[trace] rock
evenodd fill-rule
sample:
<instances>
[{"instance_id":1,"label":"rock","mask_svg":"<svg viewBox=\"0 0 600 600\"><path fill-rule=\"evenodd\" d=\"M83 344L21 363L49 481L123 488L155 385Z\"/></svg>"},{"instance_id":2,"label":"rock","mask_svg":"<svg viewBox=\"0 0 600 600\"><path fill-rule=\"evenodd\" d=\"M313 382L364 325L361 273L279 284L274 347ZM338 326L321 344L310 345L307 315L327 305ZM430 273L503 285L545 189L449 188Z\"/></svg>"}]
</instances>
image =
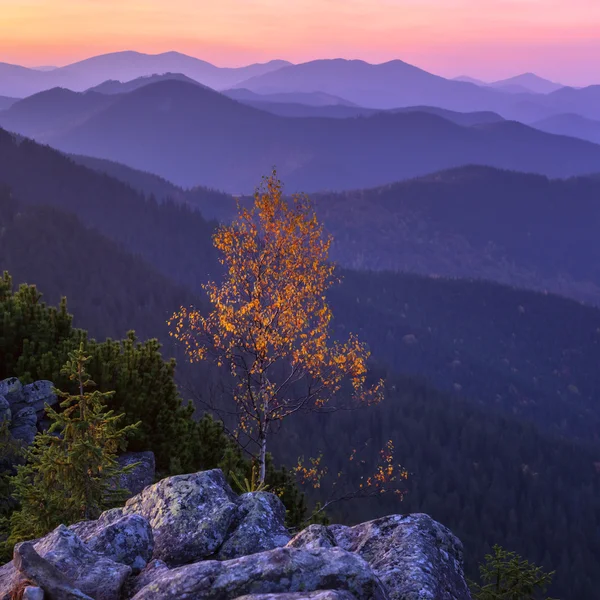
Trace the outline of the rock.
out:
<instances>
[{"instance_id":1,"label":"rock","mask_svg":"<svg viewBox=\"0 0 600 600\"><path fill-rule=\"evenodd\" d=\"M215 553L224 542L236 515L238 499L227 483L223 474L219 469L170 477L144 489L141 493L128 500L123 511L124 515L138 514L146 518L151 525L154 535L154 557L162 560L170 566L182 565L209 557Z\"/></svg>"},{"instance_id":2,"label":"rock","mask_svg":"<svg viewBox=\"0 0 600 600\"><path fill-rule=\"evenodd\" d=\"M28 586L23 590L22 600L44 600L44 590L39 587Z\"/></svg>"},{"instance_id":3,"label":"rock","mask_svg":"<svg viewBox=\"0 0 600 600\"><path fill-rule=\"evenodd\" d=\"M30 426L35 427L37 422L37 416L35 410L31 407L26 407L19 410L13 418L12 423L12 427Z\"/></svg>"},{"instance_id":4,"label":"rock","mask_svg":"<svg viewBox=\"0 0 600 600\"><path fill-rule=\"evenodd\" d=\"M25 405L33 408L38 413L44 413L46 404L53 406L58 403L58 399L54 391L54 386L52 382L44 380L42 380L23 386L21 396Z\"/></svg>"},{"instance_id":5,"label":"rock","mask_svg":"<svg viewBox=\"0 0 600 600\"><path fill-rule=\"evenodd\" d=\"M131 570L130 566L123 565L90 550L73 531L62 525L48 535L34 543L32 547L37 555L59 572L72 586L97 600L119 600L121 589ZM11 590L18 582L20 578L17 566L14 561L0 569L0 599L8 598ZM32 581L47 591L45 583ZM33 544L28 542L24 544Z\"/></svg>"},{"instance_id":6,"label":"rock","mask_svg":"<svg viewBox=\"0 0 600 600\"><path fill-rule=\"evenodd\" d=\"M0 425L5 421L11 422L12 414L9 402L3 395L0 395Z\"/></svg>"},{"instance_id":7,"label":"rock","mask_svg":"<svg viewBox=\"0 0 600 600\"><path fill-rule=\"evenodd\" d=\"M93 600L73 586L72 582L54 565L39 555L30 541L15 546L13 561L18 572L26 581L30 582L43 589L51 600ZM42 592L42 598L46 595Z\"/></svg>"},{"instance_id":8,"label":"rock","mask_svg":"<svg viewBox=\"0 0 600 600\"><path fill-rule=\"evenodd\" d=\"M32 407L27 407L20 409L14 417L10 426L10 432L13 438L22 441L25 445L30 445L33 441L37 432L37 415L35 411ZM15 405L13 405L11 410L15 410Z\"/></svg>"},{"instance_id":9,"label":"rock","mask_svg":"<svg viewBox=\"0 0 600 600\"><path fill-rule=\"evenodd\" d=\"M141 463L129 472L121 476L118 481L118 487L128 490L129 496L133 496L142 492L144 488L154 483L155 473L155 457L153 452L147 451L148 452L126 453L118 458L119 466L124 467L138 462Z\"/></svg>"},{"instance_id":10,"label":"rock","mask_svg":"<svg viewBox=\"0 0 600 600\"><path fill-rule=\"evenodd\" d=\"M228 561L205 561L177 568L161 574L134 596L134 600L175 600L179 599L210 600L227 600L250 594L277 594L295 592L307 593L318 590L337 590L350 592L356 600L384 600L385 594L372 570L366 562L356 554L349 553L339 548L312 550L304 550L293 548L278 548L272 550Z\"/></svg>"},{"instance_id":11,"label":"rock","mask_svg":"<svg viewBox=\"0 0 600 600\"><path fill-rule=\"evenodd\" d=\"M0 396L5 397L7 401L11 404L21 395L22 385L18 378L14 377L0 381Z\"/></svg>"},{"instance_id":12,"label":"rock","mask_svg":"<svg viewBox=\"0 0 600 600\"><path fill-rule=\"evenodd\" d=\"M288 547L301 548L311 550L321 548L331 548L336 546L335 538L332 532L330 532L328 527L321 525L313 524L308 527L299 533L288 543Z\"/></svg>"},{"instance_id":13,"label":"rock","mask_svg":"<svg viewBox=\"0 0 600 600\"><path fill-rule=\"evenodd\" d=\"M339 546L350 552L356 552L367 561L385 588L390 600L470 600L470 594L463 573L463 551L461 542L448 529L424 514L414 514L409 516L394 515L358 525L354 527L333 526L329 528Z\"/></svg>"},{"instance_id":14,"label":"rock","mask_svg":"<svg viewBox=\"0 0 600 600\"><path fill-rule=\"evenodd\" d=\"M91 550L118 563L130 566L133 573L139 573L146 565L153 555L153 533L148 521L140 515L130 515L122 516L122 509L113 509L102 514L97 521L85 521L69 526L85 544Z\"/></svg>"},{"instance_id":15,"label":"rock","mask_svg":"<svg viewBox=\"0 0 600 600\"><path fill-rule=\"evenodd\" d=\"M290 536L285 526L286 509L280 499L273 494L265 492L256 492L242 495L237 514L238 523L234 531L221 547L216 558L220 560L228 560L284 546L289 542Z\"/></svg>"},{"instance_id":16,"label":"rock","mask_svg":"<svg viewBox=\"0 0 600 600\"><path fill-rule=\"evenodd\" d=\"M127 598L131 598L146 586L151 583L160 576L165 574L169 569L167 565L162 560L154 559L148 563L144 570L136 577L132 578L127 582L124 596Z\"/></svg>"},{"instance_id":17,"label":"rock","mask_svg":"<svg viewBox=\"0 0 600 600\"><path fill-rule=\"evenodd\" d=\"M312 592L296 592L276 594L267 594L245 595L238 598L235 600L356 600L352 594L346 591L340 590L319 590Z\"/></svg>"}]
</instances>

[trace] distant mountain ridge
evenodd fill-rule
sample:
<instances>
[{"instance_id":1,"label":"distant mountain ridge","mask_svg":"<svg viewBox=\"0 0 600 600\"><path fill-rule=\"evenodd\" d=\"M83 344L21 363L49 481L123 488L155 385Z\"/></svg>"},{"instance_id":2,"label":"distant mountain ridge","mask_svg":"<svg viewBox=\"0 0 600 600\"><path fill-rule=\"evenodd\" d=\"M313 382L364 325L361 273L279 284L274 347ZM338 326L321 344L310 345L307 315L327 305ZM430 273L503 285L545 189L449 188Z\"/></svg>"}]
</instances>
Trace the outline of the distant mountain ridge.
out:
<instances>
[{"instance_id":1,"label":"distant mountain ridge","mask_svg":"<svg viewBox=\"0 0 600 600\"><path fill-rule=\"evenodd\" d=\"M204 85L181 73L165 73L159 75L155 74L140 77L129 81L123 82L116 80L108 80L98 85L88 89L86 92L94 92L108 95L128 93L145 86L162 81L171 80L183 81L192 84L201 86Z\"/></svg>"},{"instance_id":2,"label":"distant mountain ridge","mask_svg":"<svg viewBox=\"0 0 600 600\"><path fill-rule=\"evenodd\" d=\"M116 161L137 169L153 173L184 187L201 185L234 193L249 193L256 185L256 173L267 173L275 164L291 190L308 191L367 188L466 164L479 164L538 173L554 177L565 177L599 171L600 167L600 146L576 139L547 134L514 122L485 122L466 127L427 111L412 112L378 112L372 116L347 119L310 119L284 118L247 106L209 89L182 81L168 80L145 86L129 93L111 96L80 94L69 114L68 127L57 131L54 122L28 121L21 102L0 113L0 126L17 133L24 133L68 153L85 155ZM45 111L37 109L46 92L22 102L35 103L34 115L43 117ZM107 104L95 112L96 101ZM31 132L31 123L35 122L39 133Z\"/></svg>"},{"instance_id":3,"label":"distant mountain ridge","mask_svg":"<svg viewBox=\"0 0 600 600\"><path fill-rule=\"evenodd\" d=\"M460 76L453 79L456 81L469 82L480 86L489 87L512 93L524 93L547 94L562 88L563 85L540 77L533 73L525 73L513 77L488 83L479 79L467 76Z\"/></svg>"},{"instance_id":4,"label":"distant mountain ridge","mask_svg":"<svg viewBox=\"0 0 600 600\"><path fill-rule=\"evenodd\" d=\"M224 89L250 77L289 65L288 61L274 60L264 64L255 64L237 68L220 68L208 62L176 52L169 52L153 55L130 51L126 51L97 56L62 67L46 71L42 71L4 63L0 63L0 95L24 97L55 87L63 87L75 91L83 91L109 80L128 81L141 77L170 72L181 73L212 88Z\"/></svg>"}]
</instances>

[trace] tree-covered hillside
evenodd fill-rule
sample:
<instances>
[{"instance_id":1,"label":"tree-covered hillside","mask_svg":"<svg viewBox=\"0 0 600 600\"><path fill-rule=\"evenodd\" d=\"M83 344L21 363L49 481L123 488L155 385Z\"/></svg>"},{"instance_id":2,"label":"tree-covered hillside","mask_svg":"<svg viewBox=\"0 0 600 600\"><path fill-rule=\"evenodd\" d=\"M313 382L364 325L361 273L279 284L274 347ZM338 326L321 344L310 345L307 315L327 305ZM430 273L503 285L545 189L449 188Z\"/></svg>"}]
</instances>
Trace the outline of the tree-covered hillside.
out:
<instances>
[{"instance_id":1,"label":"tree-covered hillside","mask_svg":"<svg viewBox=\"0 0 600 600\"><path fill-rule=\"evenodd\" d=\"M347 464L347 446L371 441L363 457L371 461L383 441L393 438L398 458L409 471L408 493L401 504L396 497L334 507L334 516L354 521L385 512L426 511L452 528L464 539L471 573L493 543L499 543L558 571L554 593L564 598L587 597L597 584L594 564L599 551L595 534L600 517L597 463L600 448L554 437L520 421L525 415L553 429L556 414L574 415L567 425L578 428L578 437L591 432L594 404L569 390L562 396L541 393L566 376L553 373L561 362L574 373L591 373L592 380L577 381L586 394L594 383L589 361L597 360L594 339L587 334L599 311L552 296L530 293L485 283L437 280L402 275L344 272L344 282L331 296L336 329L357 332L369 342L387 382L387 398L378 409L299 424L276 438L276 460L290 465L303 453L308 456L322 450L332 472ZM127 329L135 328L145 337L157 335L167 342L163 315L181 302L194 302L194 294L179 288L142 259L133 257L102 235L85 229L78 220L55 209L18 206L4 194L0 269L10 267L17 283L41 281L53 303L67 293L78 325L90 329L97 336L123 336ZM486 370L487 361L502 363L506 355L523 370L544 374L536 403L524 412L521 401L500 406L516 414L499 417L492 396L495 386L510 387L510 377L527 382L528 378L507 368ZM219 401L221 374L181 363L178 372L184 398ZM453 390L457 375L468 399L439 392L410 378L395 376L394 372L417 373ZM569 409L574 405L587 407L587 421ZM460 365L453 364L458 346ZM577 597L568 595L573 589L582 591ZM580 348L562 355L562 348ZM474 320L471 331L466 327L466 320ZM170 344L165 351L170 355L176 348Z\"/></svg>"}]
</instances>

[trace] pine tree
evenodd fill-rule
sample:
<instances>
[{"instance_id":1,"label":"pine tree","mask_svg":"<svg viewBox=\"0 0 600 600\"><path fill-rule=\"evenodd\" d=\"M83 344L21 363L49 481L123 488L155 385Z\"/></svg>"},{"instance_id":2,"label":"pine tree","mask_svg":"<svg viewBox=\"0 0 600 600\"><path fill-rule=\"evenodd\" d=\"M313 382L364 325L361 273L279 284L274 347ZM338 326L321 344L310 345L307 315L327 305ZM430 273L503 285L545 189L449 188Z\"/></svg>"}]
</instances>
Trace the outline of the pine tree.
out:
<instances>
[{"instance_id":1,"label":"pine tree","mask_svg":"<svg viewBox=\"0 0 600 600\"><path fill-rule=\"evenodd\" d=\"M22 507L12 515L10 543L43 535L60 524L70 524L80 520L97 518L103 510L124 500L125 491L117 487L115 482L119 476L136 466L132 465L123 469L117 463L117 452L125 448L127 437L134 432L138 424L119 426L125 415L105 409L112 392L88 391L94 384L86 370L90 357L84 352L83 343L79 350L69 353L69 358L61 373L77 385L79 394L74 395L56 390L63 399L60 413L47 406L45 411L52 423L47 432L38 434L27 456L27 464L18 468L17 474L13 479L14 495Z\"/></svg>"},{"instance_id":2,"label":"pine tree","mask_svg":"<svg viewBox=\"0 0 600 600\"><path fill-rule=\"evenodd\" d=\"M542 568L530 563L515 553L507 551L496 544L493 548L493 554L486 555L485 562L480 567L481 584L471 583L472 596L476 600L535 600L541 597L551 582L554 573L545 573Z\"/></svg>"}]
</instances>

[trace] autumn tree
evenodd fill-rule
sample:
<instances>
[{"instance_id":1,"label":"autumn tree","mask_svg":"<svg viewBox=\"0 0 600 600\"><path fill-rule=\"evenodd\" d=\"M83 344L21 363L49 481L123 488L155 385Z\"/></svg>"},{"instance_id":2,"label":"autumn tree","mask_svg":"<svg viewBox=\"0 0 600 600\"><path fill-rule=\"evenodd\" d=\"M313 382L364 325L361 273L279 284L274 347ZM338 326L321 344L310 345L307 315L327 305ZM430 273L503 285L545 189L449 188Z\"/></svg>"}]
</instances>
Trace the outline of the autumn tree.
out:
<instances>
[{"instance_id":1,"label":"autumn tree","mask_svg":"<svg viewBox=\"0 0 600 600\"><path fill-rule=\"evenodd\" d=\"M325 293L337 281L334 265L328 260L331 238L325 234L307 198L302 195L293 196L288 202L283 196L281 183L273 172L256 192L250 209L239 205L237 218L232 224L219 227L214 237L214 244L220 252L225 274L221 283L211 282L205 286L213 309L206 316L196 309L182 307L170 320L172 335L184 344L191 362L212 358L218 365L227 365L232 377L238 432L254 443L260 483L265 480L268 439L285 419L304 411L326 411L340 408L340 401L333 403L347 380L351 406L367 405L378 402L383 395L383 382L368 385L366 380L369 351L353 334L344 342L332 341L330 327L332 315Z\"/></svg>"}]
</instances>

